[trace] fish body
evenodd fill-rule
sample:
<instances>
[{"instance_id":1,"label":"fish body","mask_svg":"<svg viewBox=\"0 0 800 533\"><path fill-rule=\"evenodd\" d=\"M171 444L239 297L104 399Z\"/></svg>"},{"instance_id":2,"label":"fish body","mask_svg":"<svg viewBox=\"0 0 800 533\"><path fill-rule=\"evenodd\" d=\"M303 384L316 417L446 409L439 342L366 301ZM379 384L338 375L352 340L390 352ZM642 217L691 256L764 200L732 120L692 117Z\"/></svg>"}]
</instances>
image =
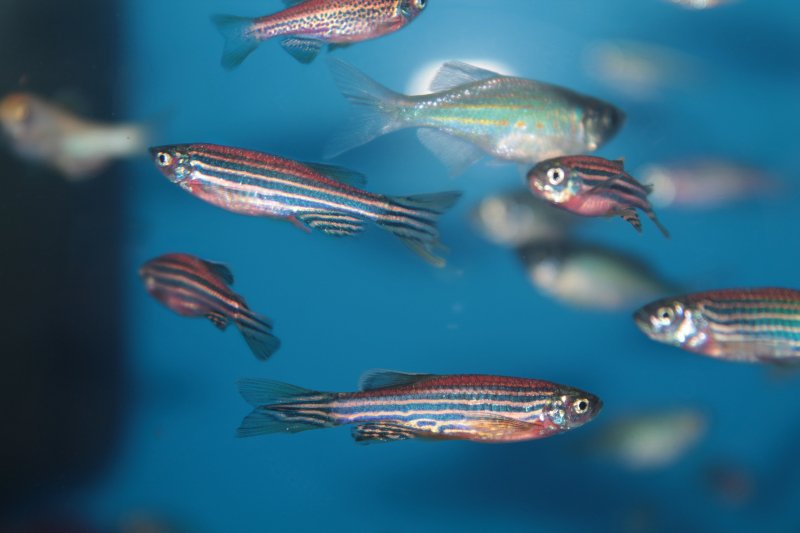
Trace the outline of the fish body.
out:
<instances>
[{"instance_id":1,"label":"fish body","mask_svg":"<svg viewBox=\"0 0 800 533\"><path fill-rule=\"evenodd\" d=\"M565 304L573 307L612 311L635 306L670 293L674 286L657 275L651 267L637 258L606 247L574 241L553 240L532 242L521 247L517 251L532 284L545 294Z\"/></svg>"},{"instance_id":2,"label":"fish body","mask_svg":"<svg viewBox=\"0 0 800 533\"><path fill-rule=\"evenodd\" d=\"M52 103L29 93L14 93L5 97L0 103L0 121L4 134L20 157L52 167L71 180L80 180L93 176L107 166L113 159L126 158L144 154L148 135L147 128L137 124L106 124L85 120Z\"/></svg>"},{"instance_id":3,"label":"fish body","mask_svg":"<svg viewBox=\"0 0 800 533\"><path fill-rule=\"evenodd\" d=\"M423 144L443 161L453 174L458 174L482 157L489 156L500 160L534 164L542 159L571 153L595 151L616 133L624 121L624 114L612 105L558 86L521 78L506 76L461 62L448 62L443 65L431 84L432 94L410 96L394 92L382 86L353 67L341 61L331 61L333 74L345 97L361 108L362 116L355 118L345 131L328 146L328 155L333 156L366 143L381 135L404 128L419 128L418 136Z\"/></svg>"},{"instance_id":4,"label":"fish body","mask_svg":"<svg viewBox=\"0 0 800 533\"><path fill-rule=\"evenodd\" d=\"M724 360L748 362L796 363L800 355L800 291L781 288L760 288L756 289L732 289L703 292L659 300L645 306L634 314L635 323L651 339L678 347L691 352Z\"/></svg>"},{"instance_id":5,"label":"fish body","mask_svg":"<svg viewBox=\"0 0 800 533\"><path fill-rule=\"evenodd\" d=\"M625 171L623 162L619 160L614 161L592 156L565 156L542 161L532 168L527 175L528 185L534 195L546 200L553 205L582 216L598 217L620 216L631 224L637 231L641 232L641 222L636 210L641 210L655 223L665 237L669 237L669 233L658 220L647 197L652 187L640 183Z\"/></svg>"},{"instance_id":6,"label":"fish body","mask_svg":"<svg viewBox=\"0 0 800 533\"><path fill-rule=\"evenodd\" d=\"M443 266L446 262L433 251L441 246L436 225L438 217L460 197L459 191L404 197L392 197L368 192L354 186L366 180L361 174L339 167L295 161L254 151L208 144L186 144L150 148L155 164L166 177L188 192L209 203L238 214L286 219L307 230L315 229L334 236L349 236L363 231L367 222L372 222L394 234L426 260L437 266Z\"/></svg>"},{"instance_id":7,"label":"fish body","mask_svg":"<svg viewBox=\"0 0 800 533\"><path fill-rule=\"evenodd\" d=\"M375 371L362 377L360 391L351 393L328 393L313 391L270 380L244 380L240 382L240 393L256 408L243 421L238 431L238 436L250 436L269 433L292 432L343 425L354 425L353 436L357 442L368 443L413 439L464 440L480 442L510 442L547 437L582 425L592 419L601 409L602 403L596 396L573 388L538 380L479 375L452 375L412 374L388 371Z\"/></svg>"},{"instance_id":8,"label":"fish body","mask_svg":"<svg viewBox=\"0 0 800 533\"><path fill-rule=\"evenodd\" d=\"M309 63L317 56L323 45L340 46L377 38L399 30L414 20L426 8L427 0L288 0L286 9L271 15L255 18L249 18L224 15L213 16L212 20L226 41L221 64L228 69L236 68L261 42L275 38L283 38L281 43L285 50L302 63Z\"/></svg>"},{"instance_id":9,"label":"fish body","mask_svg":"<svg viewBox=\"0 0 800 533\"><path fill-rule=\"evenodd\" d=\"M262 360L268 359L280 346L280 342L272 333L272 323L269 319L250 310L244 298L232 291L233 277L229 269L221 264L203 260L187 254L173 253L160 256L145 263L140 267L139 273L149 294L165 306L179 315L187 317L205 317L221 330L225 330L231 323L238 328L256 357Z\"/></svg>"}]
</instances>

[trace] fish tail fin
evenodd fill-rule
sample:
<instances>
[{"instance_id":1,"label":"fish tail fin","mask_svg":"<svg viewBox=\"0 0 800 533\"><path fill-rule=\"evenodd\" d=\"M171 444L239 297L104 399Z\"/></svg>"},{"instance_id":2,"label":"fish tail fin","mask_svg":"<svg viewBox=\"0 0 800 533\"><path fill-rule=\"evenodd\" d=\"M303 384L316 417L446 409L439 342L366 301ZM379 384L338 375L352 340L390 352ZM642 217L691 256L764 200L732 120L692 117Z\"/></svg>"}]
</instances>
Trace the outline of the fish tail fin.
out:
<instances>
[{"instance_id":1,"label":"fish tail fin","mask_svg":"<svg viewBox=\"0 0 800 533\"><path fill-rule=\"evenodd\" d=\"M231 70L243 62L245 58L257 48L259 41L253 34L248 31L253 22L253 18L242 17L227 15L215 15L210 18L225 40L221 63L226 70Z\"/></svg>"},{"instance_id":2,"label":"fish tail fin","mask_svg":"<svg viewBox=\"0 0 800 533\"><path fill-rule=\"evenodd\" d=\"M280 340L272 334L272 322L268 318L253 312L249 309L245 307L241 315L236 318L235 322L254 355L260 360L265 361L280 347Z\"/></svg>"},{"instance_id":3,"label":"fish tail fin","mask_svg":"<svg viewBox=\"0 0 800 533\"><path fill-rule=\"evenodd\" d=\"M293 433L307 430L331 427L337 425L330 413L330 404L335 394L319 392L276 381L260 379L243 379L238 382L239 393L255 408L242 421L237 431L237 436L246 437L274 433Z\"/></svg>"},{"instance_id":4,"label":"fish tail fin","mask_svg":"<svg viewBox=\"0 0 800 533\"><path fill-rule=\"evenodd\" d=\"M348 100L359 108L356 114L352 115L345 128L338 132L325 148L325 157L330 158L367 143L380 136L404 127L405 123L402 114L404 95L393 91L376 82L348 63L337 59L329 59L329 64L333 77L341 92Z\"/></svg>"},{"instance_id":5,"label":"fish tail fin","mask_svg":"<svg viewBox=\"0 0 800 533\"><path fill-rule=\"evenodd\" d=\"M663 225L659 220L652 209L649 209L645 211L647 215L651 220L659 229L665 238L669 239L670 235L669 231Z\"/></svg>"},{"instance_id":6,"label":"fish tail fin","mask_svg":"<svg viewBox=\"0 0 800 533\"><path fill-rule=\"evenodd\" d=\"M440 243L437 223L440 216L447 210L454 205L461 195L461 191L450 191L438 193L403 197L389 197L390 206L381 218L377 220L378 225L396 235L408 246L425 260L436 267L443 267L447 263L444 259L433 252L438 249L447 251L445 246Z\"/></svg>"}]
</instances>

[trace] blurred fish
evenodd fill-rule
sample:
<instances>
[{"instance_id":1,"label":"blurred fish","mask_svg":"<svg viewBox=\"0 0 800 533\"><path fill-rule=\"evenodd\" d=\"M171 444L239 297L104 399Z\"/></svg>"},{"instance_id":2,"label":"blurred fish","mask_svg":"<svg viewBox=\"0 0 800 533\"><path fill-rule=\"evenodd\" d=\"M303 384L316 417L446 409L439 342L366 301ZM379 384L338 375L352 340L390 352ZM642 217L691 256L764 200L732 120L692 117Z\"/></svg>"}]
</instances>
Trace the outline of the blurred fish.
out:
<instances>
[{"instance_id":1,"label":"blurred fish","mask_svg":"<svg viewBox=\"0 0 800 533\"><path fill-rule=\"evenodd\" d=\"M643 182L653 185L653 192L650 198L654 205L692 209L702 209L719 207L730 203L760 197L775 196L783 188L777 180L762 170L725 160L709 159L700 159L669 165L653 165L644 168L640 174Z\"/></svg>"},{"instance_id":2,"label":"blurred fish","mask_svg":"<svg viewBox=\"0 0 800 533\"><path fill-rule=\"evenodd\" d=\"M435 254L434 249L442 248L436 223L440 215L459 199L461 192L449 192L403 197L393 197L367 192L353 186L366 183L363 175L340 167L294 161L254 151L208 144L186 144L150 148L155 164L168 179L204 201L238 214L286 219L305 230L316 229L330 235L345 236L355 235L365 229L365 222L372 222L395 235L424 259L435 266L445 266L445 260Z\"/></svg>"},{"instance_id":3,"label":"blurred fish","mask_svg":"<svg viewBox=\"0 0 800 533\"><path fill-rule=\"evenodd\" d=\"M587 446L589 453L610 459L631 470L659 469L669 467L679 460L706 435L708 423L704 414L694 409L678 409L674 410L621 417L603 426L598 435Z\"/></svg>"},{"instance_id":4,"label":"blurred fish","mask_svg":"<svg viewBox=\"0 0 800 533\"><path fill-rule=\"evenodd\" d=\"M78 117L54 104L28 93L13 93L5 97L0 103L0 121L3 131L17 154L26 159L47 165L57 170L70 180L81 180L98 173L114 159L144 155L148 136L147 128L137 124L106 124L89 121Z\"/></svg>"},{"instance_id":5,"label":"blurred fish","mask_svg":"<svg viewBox=\"0 0 800 533\"><path fill-rule=\"evenodd\" d=\"M531 283L544 293L568 305L581 308L612 310L628 308L670 293L674 286L658 277L648 265L634 257L600 246L571 241L555 241L532 242L519 248L517 253L528 273Z\"/></svg>"},{"instance_id":6,"label":"blurred fish","mask_svg":"<svg viewBox=\"0 0 800 533\"><path fill-rule=\"evenodd\" d=\"M241 437L272 433L292 433L347 424L356 425L352 433L355 441L366 444L418 438L500 443L543 438L578 427L593 419L601 409L603 403L595 396L577 389L538 380L480 375L454 375L412 374L381 370L367 373L361 379L360 392L348 393L318 392L275 381L255 379L239 381L240 394L255 408L243 421L236 434Z\"/></svg>"},{"instance_id":7,"label":"blurred fish","mask_svg":"<svg viewBox=\"0 0 800 533\"><path fill-rule=\"evenodd\" d=\"M223 15L213 16L212 20L226 41L221 63L227 70L237 66L264 41L281 36L282 47L301 63L309 63L315 59L324 44L332 48L346 46L358 42L376 38L400 30L416 18L426 8L427 0L284 0L287 8L275 14L257 18L251 18Z\"/></svg>"},{"instance_id":8,"label":"blurred fish","mask_svg":"<svg viewBox=\"0 0 800 533\"><path fill-rule=\"evenodd\" d=\"M800 354L800 291L778 288L759 288L755 289L730 289L698 293L659 300L645 306L634 314L635 323L651 339L682 348L688 351L716 358L732 361L790 364L796 363Z\"/></svg>"},{"instance_id":9,"label":"blurred fish","mask_svg":"<svg viewBox=\"0 0 800 533\"><path fill-rule=\"evenodd\" d=\"M362 113L328 146L327 155L331 157L366 143L384 134L406 128L417 128L420 141L447 165L452 175L458 174L486 155L502 160L533 164L543 158L577 152L594 151L617 133L624 121L624 113L610 104L560 87L526 79L506 76L461 62L448 62L443 65L431 84L432 94L410 96L391 91L342 61L331 60L332 72L344 96L361 108Z\"/></svg>"},{"instance_id":10,"label":"blurred fish","mask_svg":"<svg viewBox=\"0 0 800 533\"><path fill-rule=\"evenodd\" d=\"M494 195L483 199L472 211L471 216L474 223L485 237L496 244L508 246L518 246L532 241L557 239L565 236L574 224L575 218L564 212L531 195L527 188Z\"/></svg>"},{"instance_id":11,"label":"blurred fish","mask_svg":"<svg viewBox=\"0 0 800 533\"><path fill-rule=\"evenodd\" d=\"M741 466L719 462L707 467L703 472L705 483L714 495L725 503L731 506L741 507L752 502L756 493L756 481L751 473Z\"/></svg>"},{"instance_id":12,"label":"blurred fish","mask_svg":"<svg viewBox=\"0 0 800 533\"><path fill-rule=\"evenodd\" d=\"M231 322L239 329L257 359L266 360L280 347L280 341L272 335L272 324L269 319L251 311L244 299L229 288L233 283L233 275L225 265L203 260L187 254L173 253L160 256L147 262L140 268L139 273L149 294L164 305L181 316L207 318L223 332Z\"/></svg>"},{"instance_id":13,"label":"blurred fish","mask_svg":"<svg viewBox=\"0 0 800 533\"><path fill-rule=\"evenodd\" d=\"M705 9L709 9L733 3L733 0L665 0L671 3L690 9L700 10Z\"/></svg>"},{"instance_id":14,"label":"blurred fish","mask_svg":"<svg viewBox=\"0 0 800 533\"><path fill-rule=\"evenodd\" d=\"M656 217L647 198L653 187L640 183L626 172L622 160L613 161L594 156L565 156L542 161L528 172L527 179L531 192L555 206L583 216L619 216L631 224L637 231L641 232L641 222L635 209L641 209L656 225L665 237L669 238L669 233Z\"/></svg>"},{"instance_id":15,"label":"blurred fish","mask_svg":"<svg viewBox=\"0 0 800 533\"><path fill-rule=\"evenodd\" d=\"M585 68L589 74L615 90L632 98L643 100L657 98L666 88L686 84L698 76L699 70L694 60L676 51L664 47L642 42L619 40L592 43L584 54Z\"/></svg>"}]
</instances>

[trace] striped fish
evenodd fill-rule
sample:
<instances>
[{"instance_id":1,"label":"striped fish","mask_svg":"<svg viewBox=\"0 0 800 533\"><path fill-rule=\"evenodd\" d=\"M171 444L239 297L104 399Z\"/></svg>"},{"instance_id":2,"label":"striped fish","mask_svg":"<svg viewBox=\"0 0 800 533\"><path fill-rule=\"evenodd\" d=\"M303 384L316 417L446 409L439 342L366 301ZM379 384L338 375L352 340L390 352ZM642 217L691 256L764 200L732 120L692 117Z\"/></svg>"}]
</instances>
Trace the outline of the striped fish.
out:
<instances>
[{"instance_id":1,"label":"striped fish","mask_svg":"<svg viewBox=\"0 0 800 533\"><path fill-rule=\"evenodd\" d=\"M353 438L360 443L387 442L418 438L444 440L464 440L480 442L510 442L547 437L580 426L594 418L602 407L602 402L595 396L577 389L538 380L480 375L459 375L445 376L376 370L362 376L359 392L347 393L318 392L275 381L254 379L242 380L239 384L241 394L255 408L243 421L236 434L242 437L273 433L295 432L342 425L353 425Z\"/></svg>"},{"instance_id":2,"label":"striped fish","mask_svg":"<svg viewBox=\"0 0 800 533\"><path fill-rule=\"evenodd\" d=\"M638 327L653 340L680 347L688 351L725 360L751 362L795 363L800 360L800 291L780 288L761 288L757 289L734 289L705 292L659 300L640 309L633 316Z\"/></svg>"},{"instance_id":3,"label":"striped fish","mask_svg":"<svg viewBox=\"0 0 800 533\"><path fill-rule=\"evenodd\" d=\"M416 18L426 8L427 0L283 0L288 7L278 13L257 18L249 18L225 15L212 16L212 21L226 40L221 63L227 70L236 67L263 41L274 38L282 38L281 46L301 63L311 63L319 53L323 45L342 46L379 37L400 30Z\"/></svg>"},{"instance_id":4,"label":"striped fish","mask_svg":"<svg viewBox=\"0 0 800 533\"><path fill-rule=\"evenodd\" d=\"M382 135L405 128L420 128L417 133L419 140L447 166L452 175L457 175L486 155L504 161L533 164L545 158L579 152L594 151L617 133L624 121L624 113L612 105L561 87L523 78L506 76L462 62L454 61L444 63L430 84L431 94L415 95L400 94L381 85L345 62L330 60L332 73L344 96L358 107L359 115L354 115L347 128L327 146L326 156L331 157L366 143Z\"/></svg>"},{"instance_id":5,"label":"striped fish","mask_svg":"<svg viewBox=\"0 0 800 533\"><path fill-rule=\"evenodd\" d=\"M643 211L656 225L667 239L670 234L657 218L647 197L652 190L652 186L642 184L625 171L622 159L614 161L592 156L564 156L543 161L539 163L528 172L527 177L529 187L532 193L556 206L576 214L587 216L619 216L631 224L637 231L641 232L641 222L635 209Z\"/></svg>"},{"instance_id":6,"label":"striped fish","mask_svg":"<svg viewBox=\"0 0 800 533\"><path fill-rule=\"evenodd\" d=\"M203 260L187 254L174 253L161 256L146 262L140 269L139 273L149 294L168 308L182 316L207 318L222 331L231 323L235 324L242 334L253 353L259 360L266 360L279 348L280 342L272 333L272 324L269 319L251 311L244 299L229 288L233 283L233 276L230 270L223 264Z\"/></svg>"},{"instance_id":7,"label":"striped fish","mask_svg":"<svg viewBox=\"0 0 800 533\"><path fill-rule=\"evenodd\" d=\"M192 194L214 205L238 214L286 219L306 230L315 229L334 236L347 236L356 234L363 230L366 222L372 222L397 236L414 251L435 266L444 266L445 260L433 253L436 248L442 248L436 223L439 216L456 202L462 193L451 192L403 197L391 197L368 192L354 186L364 184L365 178L360 174L336 166L298 162L258 152L208 144L190 144L155 147L150 150L156 165L167 178Z\"/></svg>"}]
</instances>

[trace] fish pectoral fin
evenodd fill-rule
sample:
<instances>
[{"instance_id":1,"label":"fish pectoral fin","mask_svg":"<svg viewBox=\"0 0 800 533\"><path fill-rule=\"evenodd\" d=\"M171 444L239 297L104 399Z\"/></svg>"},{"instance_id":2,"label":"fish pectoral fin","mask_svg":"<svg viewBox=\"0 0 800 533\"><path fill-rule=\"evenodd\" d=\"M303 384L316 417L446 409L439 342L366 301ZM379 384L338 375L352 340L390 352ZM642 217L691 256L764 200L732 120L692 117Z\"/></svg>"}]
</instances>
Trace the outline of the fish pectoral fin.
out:
<instances>
[{"instance_id":1,"label":"fish pectoral fin","mask_svg":"<svg viewBox=\"0 0 800 533\"><path fill-rule=\"evenodd\" d=\"M429 88L431 92L438 92L452 89L461 85L477 81L499 77L498 73L462 62L458 61L449 61L442 65L431 82Z\"/></svg>"},{"instance_id":2,"label":"fish pectoral fin","mask_svg":"<svg viewBox=\"0 0 800 533\"><path fill-rule=\"evenodd\" d=\"M630 224L640 233L642 232L642 226L641 221L638 214L634 208L627 208L619 210L617 214Z\"/></svg>"},{"instance_id":3,"label":"fish pectoral fin","mask_svg":"<svg viewBox=\"0 0 800 533\"><path fill-rule=\"evenodd\" d=\"M318 211L314 211L296 215L296 218L308 227L312 229L316 229L330 235L337 236L349 236L357 234L365 229L365 225L364 221L355 217L346 214Z\"/></svg>"},{"instance_id":4,"label":"fish pectoral fin","mask_svg":"<svg viewBox=\"0 0 800 533\"><path fill-rule=\"evenodd\" d=\"M422 128L418 130L417 135L422 144L446 165L451 176L456 176L462 173L470 166L478 161L486 155L480 148L470 142L436 129Z\"/></svg>"},{"instance_id":5,"label":"fish pectoral fin","mask_svg":"<svg viewBox=\"0 0 800 533\"><path fill-rule=\"evenodd\" d=\"M471 418L469 425L480 433L472 437L473 440L502 440L516 434L534 431L540 424L533 422L527 422L499 415L487 414Z\"/></svg>"},{"instance_id":6,"label":"fish pectoral fin","mask_svg":"<svg viewBox=\"0 0 800 533\"><path fill-rule=\"evenodd\" d=\"M205 260L201 260L205 265L210 270L217 276L223 280L228 286L233 285L234 281L233 275L229 268L225 265L221 263Z\"/></svg>"},{"instance_id":7,"label":"fish pectoral fin","mask_svg":"<svg viewBox=\"0 0 800 533\"><path fill-rule=\"evenodd\" d=\"M367 182L367 178L363 174L340 166L317 163L306 163L304 165L310 168L328 178L341 183L355 187L363 187Z\"/></svg>"},{"instance_id":8,"label":"fish pectoral fin","mask_svg":"<svg viewBox=\"0 0 800 533\"><path fill-rule=\"evenodd\" d=\"M205 316L219 329L223 331L226 329L230 322L228 318L224 315L220 313L216 312L211 312Z\"/></svg>"},{"instance_id":9,"label":"fish pectoral fin","mask_svg":"<svg viewBox=\"0 0 800 533\"><path fill-rule=\"evenodd\" d=\"M321 50L323 44L320 40L295 37L289 37L282 40L280 44L288 53L298 61L304 64L311 63L317 56Z\"/></svg>"},{"instance_id":10,"label":"fish pectoral fin","mask_svg":"<svg viewBox=\"0 0 800 533\"><path fill-rule=\"evenodd\" d=\"M358 425L352 429L352 436L357 443L364 444L384 443L417 438L420 434L412 428L399 424L387 422L377 422Z\"/></svg>"},{"instance_id":11,"label":"fish pectoral fin","mask_svg":"<svg viewBox=\"0 0 800 533\"><path fill-rule=\"evenodd\" d=\"M359 380L359 390L364 391L368 391L385 388L407 386L413 385L436 376L433 374L413 373L409 373L380 369L366 371Z\"/></svg>"}]
</instances>

